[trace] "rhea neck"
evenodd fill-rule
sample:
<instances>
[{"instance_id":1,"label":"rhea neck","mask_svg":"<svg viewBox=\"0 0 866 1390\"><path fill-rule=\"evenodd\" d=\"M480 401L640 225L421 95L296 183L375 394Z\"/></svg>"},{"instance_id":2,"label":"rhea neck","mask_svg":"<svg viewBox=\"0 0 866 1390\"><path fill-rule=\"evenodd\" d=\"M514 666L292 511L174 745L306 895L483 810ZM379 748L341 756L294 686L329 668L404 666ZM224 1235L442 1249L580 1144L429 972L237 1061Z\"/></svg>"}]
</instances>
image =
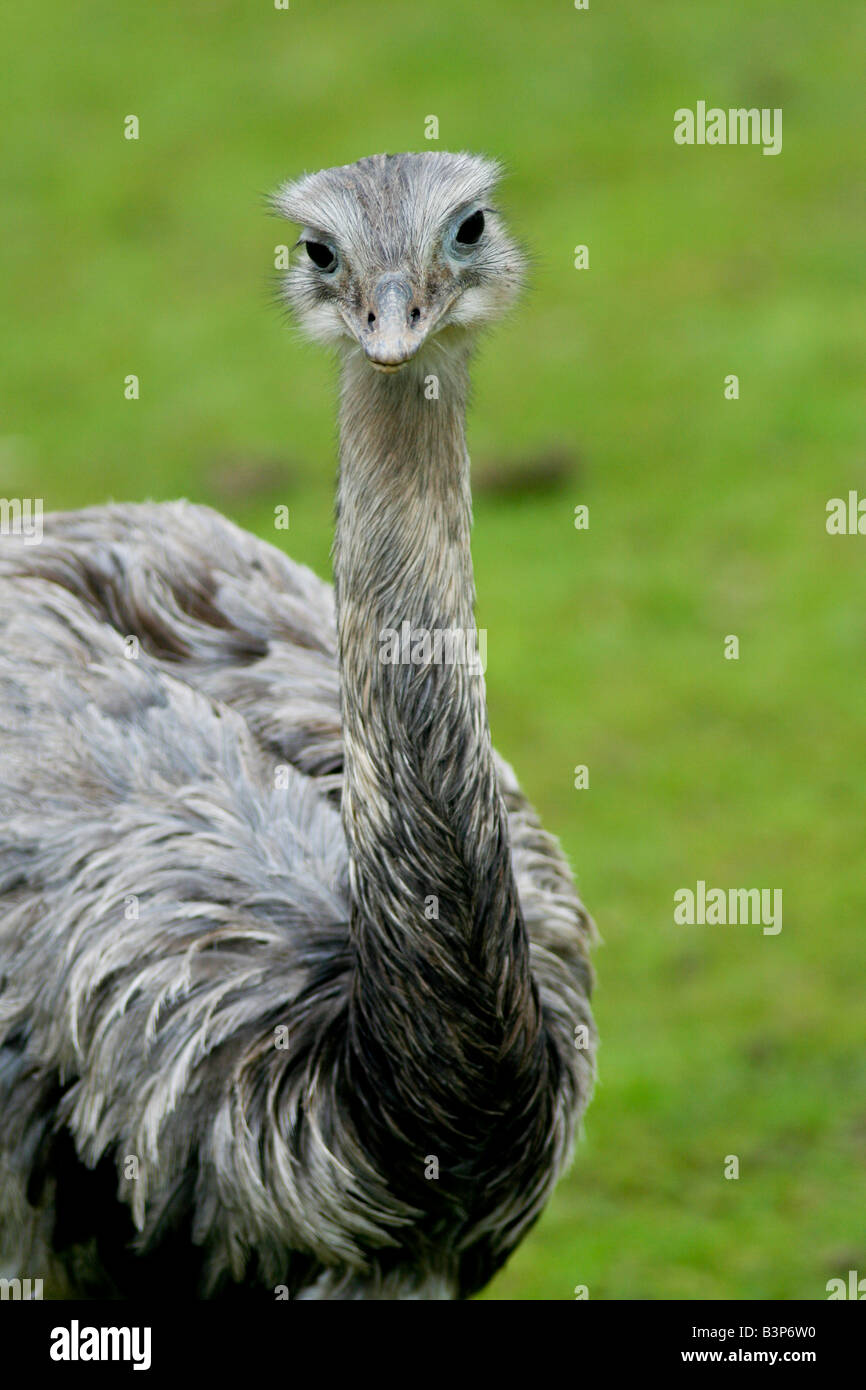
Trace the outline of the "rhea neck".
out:
<instances>
[{"instance_id":1,"label":"rhea neck","mask_svg":"<svg viewBox=\"0 0 866 1390\"><path fill-rule=\"evenodd\" d=\"M511 869L507 820L496 777L475 633L473 572L470 550L471 502L465 428L469 348L446 355L440 347L395 374L380 374L357 355L344 363L340 411L340 462L335 559L344 749L343 819L350 853L353 941L357 964L356 1027L388 1039L389 1056L401 1058L396 1085L403 1094L420 1090L428 1107L437 1084L429 1070L470 1087L480 1068L514 1051L518 1031L525 1048L537 1032L537 1010L528 967L528 947ZM449 649L442 638L437 659L435 633L459 634ZM424 1036L432 1014L438 1020L433 1039Z\"/></svg>"}]
</instances>

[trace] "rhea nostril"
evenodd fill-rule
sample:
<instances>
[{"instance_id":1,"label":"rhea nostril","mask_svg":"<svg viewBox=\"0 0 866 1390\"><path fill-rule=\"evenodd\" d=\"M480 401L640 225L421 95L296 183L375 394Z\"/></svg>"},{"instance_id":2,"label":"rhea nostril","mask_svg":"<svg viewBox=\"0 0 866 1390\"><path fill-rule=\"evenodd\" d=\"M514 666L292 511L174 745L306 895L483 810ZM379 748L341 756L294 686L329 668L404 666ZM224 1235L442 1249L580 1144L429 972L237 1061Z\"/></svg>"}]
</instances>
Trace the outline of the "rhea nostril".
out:
<instances>
[{"instance_id":1,"label":"rhea nostril","mask_svg":"<svg viewBox=\"0 0 866 1390\"><path fill-rule=\"evenodd\" d=\"M368 312L367 320L368 326L372 326L375 322L376 318L374 311Z\"/></svg>"},{"instance_id":2,"label":"rhea nostril","mask_svg":"<svg viewBox=\"0 0 866 1390\"><path fill-rule=\"evenodd\" d=\"M413 324L417 324L420 319L421 315L420 309L417 306L412 308L410 315L410 320Z\"/></svg>"}]
</instances>

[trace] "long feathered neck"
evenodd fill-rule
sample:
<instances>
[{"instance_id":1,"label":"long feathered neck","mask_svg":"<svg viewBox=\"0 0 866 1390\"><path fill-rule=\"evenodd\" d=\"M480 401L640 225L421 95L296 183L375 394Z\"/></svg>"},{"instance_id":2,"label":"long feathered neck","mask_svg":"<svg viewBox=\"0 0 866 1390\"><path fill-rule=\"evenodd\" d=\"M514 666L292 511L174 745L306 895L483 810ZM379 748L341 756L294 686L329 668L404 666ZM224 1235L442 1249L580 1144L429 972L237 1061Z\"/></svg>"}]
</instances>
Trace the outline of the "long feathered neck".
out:
<instances>
[{"instance_id":1,"label":"long feathered neck","mask_svg":"<svg viewBox=\"0 0 866 1390\"><path fill-rule=\"evenodd\" d=\"M538 1083L539 1016L529 968L528 944L511 869L506 814L498 789L475 632L473 574L470 551L471 503L464 423L468 378L465 354L425 369L414 364L396 375L377 374L364 360L350 359L344 369L341 396L341 459L335 557L345 768L343 815L351 859L352 929L356 968L351 1031L363 1088L399 1117L404 1134L413 1130L412 1115L430 1139L457 1125L466 1137L481 1107L488 1132L503 1092L503 1104L519 1103L520 1077Z\"/></svg>"}]
</instances>

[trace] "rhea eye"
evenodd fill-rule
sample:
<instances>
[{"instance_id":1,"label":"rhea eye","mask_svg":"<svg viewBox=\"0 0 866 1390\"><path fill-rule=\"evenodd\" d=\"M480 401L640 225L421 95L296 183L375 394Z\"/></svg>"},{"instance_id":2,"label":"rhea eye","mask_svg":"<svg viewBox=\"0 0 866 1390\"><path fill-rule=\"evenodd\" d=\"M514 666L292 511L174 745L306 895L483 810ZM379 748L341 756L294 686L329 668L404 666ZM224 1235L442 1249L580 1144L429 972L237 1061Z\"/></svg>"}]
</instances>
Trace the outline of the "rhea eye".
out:
<instances>
[{"instance_id":1,"label":"rhea eye","mask_svg":"<svg viewBox=\"0 0 866 1390\"><path fill-rule=\"evenodd\" d=\"M305 245L308 256L319 269L327 271L335 270L337 263L336 253L326 244L306 240Z\"/></svg>"},{"instance_id":2,"label":"rhea eye","mask_svg":"<svg viewBox=\"0 0 866 1390\"><path fill-rule=\"evenodd\" d=\"M473 245L478 242L484 230L485 222L484 211L478 210L465 219L459 226L455 235L455 241L461 245Z\"/></svg>"}]
</instances>

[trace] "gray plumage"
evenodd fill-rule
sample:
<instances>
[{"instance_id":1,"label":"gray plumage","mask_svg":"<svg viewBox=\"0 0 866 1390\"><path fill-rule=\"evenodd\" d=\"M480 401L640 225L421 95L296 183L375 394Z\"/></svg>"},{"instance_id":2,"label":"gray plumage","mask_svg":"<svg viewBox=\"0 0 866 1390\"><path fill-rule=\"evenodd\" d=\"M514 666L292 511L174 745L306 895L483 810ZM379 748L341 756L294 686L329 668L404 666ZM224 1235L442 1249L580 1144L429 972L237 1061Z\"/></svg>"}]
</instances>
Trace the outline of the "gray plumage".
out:
<instances>
[{"instance_id":1,"label":"gray plumage","mask_svg":"<svg viewBox=\"0 0 866 1390\"><path fill-rule=\"evenodd\" d=\"M523 261L489 201L497 166L469 155L423 154L372 158L303 178L277 194L276 208L304 228L284 294L304 329L339 349L342 370L335 588L208 509L188 504L113 506L46 518L42 544L0 540L0 820L0 1273L44 1279L54 1296L221 1295L281 1287L300 1298L452 1298L480 1289L536 1219L565 1161L592 1085L595 1046L587 952L593 933L563 857L490 744L482 675L465 662L387 664L381 659L383 630L474 630L468 461L463 434L468 363L477 330L513 300Z\"/></svg>"}]
</instances>

